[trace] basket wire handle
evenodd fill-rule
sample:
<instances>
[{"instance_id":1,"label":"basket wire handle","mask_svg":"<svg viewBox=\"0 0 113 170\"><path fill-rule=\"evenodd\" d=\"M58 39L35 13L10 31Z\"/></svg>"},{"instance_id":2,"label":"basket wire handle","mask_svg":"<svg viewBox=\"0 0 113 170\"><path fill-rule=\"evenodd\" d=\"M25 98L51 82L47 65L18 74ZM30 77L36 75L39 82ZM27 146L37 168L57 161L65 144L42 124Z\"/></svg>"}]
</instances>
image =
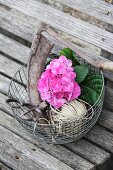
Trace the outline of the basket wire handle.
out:
<instances>
[{"instance_id":1,"label":"basket wire handle","mask_svg":"<svg viewBox=\"0 0 113 170\"><path fill-rule=\"evenodd\" d=\"M113 62L109 60L102 57L98 60L94 59L89 56L88 55L88 54L84 52L79 49L76 48L74 44L73 44L67 40L62 38L61 36L54 32L51 28L48 27L47 26L45 30L43 29L44 30L40 33L45 32L46 32L60 42L71 49L81 57L89 63L96 67L100 68L99 69L113 72Z\"/></svg>"}]
</instances>

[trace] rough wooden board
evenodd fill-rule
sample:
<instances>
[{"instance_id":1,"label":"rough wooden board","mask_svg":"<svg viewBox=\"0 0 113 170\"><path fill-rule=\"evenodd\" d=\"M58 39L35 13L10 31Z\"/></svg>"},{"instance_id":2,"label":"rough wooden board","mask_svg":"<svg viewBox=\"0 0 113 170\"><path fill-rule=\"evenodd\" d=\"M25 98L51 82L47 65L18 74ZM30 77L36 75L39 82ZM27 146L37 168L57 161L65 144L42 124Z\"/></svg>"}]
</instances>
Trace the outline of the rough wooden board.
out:
<instances>
[{"instance_id":1,"label":"rough wooden board","mask_svg":"<svg viewBox=\"0 0 113 170\"><path fill-rule=\"evenodd\" d=\"M6 36L2 34L0 34L0 50L4 53L11 56L13 58L24 63L27 63L29 57L28 57L30 52L30 48L27 47ZM105 59L98 55L94 54L92 54L88 52L83 48L76 45L75 46L75 47L84 52L93 59L97 61L98 60L99 62L99 60L103 62L106 61L110 61L106 59ZM113 75L111 73L107 73L106 71L105 76L105 77L111 80L113 79ZM54 49L53 52L57 53L59 48L60 44L59 45L57 41L57 44ZM13 65L16 62L12 62Z\"/></svg>"},{"instance_id":2,"label":"rough wooden board","mask_svg":"<svg viewBox=\"0 0 113 170\"><path fill-rule=\"evenodd\" d=\"M14 75L17 71L18 70L22 67L21 65L13 61L1 54L0 55L0 72L1 72L11 77L15 76Z\"/></svg>"},{"instance_id":3,"label":"rough wooden board","mask_svg":"<svg viewBox=\"0 0 113 170\"><path fill-rule=\"evenodd\" d=\"M112 132L113 130L113 112L109 111L105 109L104 108L98 120L98 123L106 128L111 130Z\"/></svg>"},{"instance_id":4,"label":"rough wooden board","mask_svg":"<svg viewBox=\"0 0 113 170\"><path fill-rule=\"evenodd\" d=\"M0 109L10 114L11 114L12 110L11 109L6 103L6 99L8 99L8 96L5 95L0 92Z\"/></svg>"},{"instance_id":5,"label":"rough wooden board","mask_svg":"<svg viewBox=\"0 0 113 170\"><path fill-rule=\"evenodd\" d=\"M113 25L113 6L110 4L109 4L102 0L98 1L99 0L89 0L91 1L87 0L56 0L56 1L61 3L67 6L77 10L88 15L100 20Z\"/></svg>"},{"instance_id":6,"label":"rough wooden board","mask_svg":"<svg viewBox=\"0 0 113 170\"><path fill-rule=\"evenodd\" d=\"M33 140L32 136L30 139L30 134L29 134L25 131L23 131L21 126L11 117L2 112L2 114L0 122L1 125L6 127L17 134L19 133L22 136L28 140L33 142L34 143L36 142L38 147L40 147L47 151L49 153L71 166L72 164L72 167L76 167L77 163L77 159L75 159L75 155L71 152L64 148L59 145L51 146L53 145L46 144L43 142L39 143L37 139L37 143L35 140ZM77 142L75 142L70 144L64 145L66 146L70 148L71 148L72 151L79 154L84 157L84 158L97 165L103 164L108 158L109 160L110 155L106 152L100 149L99 148L83 139L82 139ZM5 120L5 124L4 122ZM69 156L70 154L70 158Z\"/></svg>"},{"instance_id":7,"label":"rough wooden board","mask_svg":"<svg viewBox=\"0 0 113 170\"><path fill-rule=\"evenodd\" d=\"M0 161L0 170L12 170L10 168L6 166L2 163Z\"/></svg>"},{"instance_id":8,"label":"rough wooden board","mask_svg":"<svg viewBox=\"0 0 113 170\"><path fill-rule=\"evenodd\" d=\"M110 110L113 111L113 89L110 88L106 86L105 95L104 100L104 104L105 108Z\"/></svg>"},{"instance_id":9,"label":"rough wooden board","mask_svg":"<svg viewBox=\"0 0 113 170\"><path fill-rule=\"evenodd\" d=\"M30 52L30 48L26 47L28 46L23 45L20 43L11 39L6 36L2 34L0 34L0 51L1 51L17 60L18 60L24 63L27 63Z\"/></svg>"},{"instance_id":10,"label":"rough wooden board","mask_svg":"<svg viewBox=\"0 0 113 170\"><path fill-rule=\"evenodd\" d=\"M13 146L16 150L20 151L26 156L30 159L34 161L37 165L38 164L46 169L56 170L60 169L65 170L70 170L74 169L72 168L60 161L44 151L36 147L32 144L23 139L10 131L0 126L0 129L3 134L2 135L2 139L0 139L4 142L6 142ZM87 162L86 168L85 168L85 164L84 167L81 169L87 169L87 170L89 169L93 169L94 167L95 166ZM31 149L35 148L36 150L35 152ZM78 169L80 169L79 167Z\"/></svg>"},{"instance_id":11,"label":"rough wooden board","mask_svg":"<svg viewBox=\"0 0 113 170\"><path fill-rule=\"evenodd\" d=\"M0 154L0 159L12 169L19 170L27 170L25 169L30 170L36 169L39 170L46 170L46 169L37 164L35 163L37 162L35 162L29 158L19 150L13 146L8 142L6 141L2 141L0 138L0 150L2 154Z\"/></svg>"},{"instance_id":12,"label":"rough wooden board","mask_svg":"<svg viewBox=\"0 0 113 170\"><path fill-rule=\"evenodd\" d=\"M5 77L4 76L0 74L0 91L2 91L2 93L7 94L8 93L9 85L11 80L9 78Z\"/></svg>"},{"instance_id":13,"label":"rough wooden board","mask_svg":"<svg viewBox=\"0 0 113 170\"><path fill-rule=\"evenodd\" d=\"M81 139L76 142L71 143L67 144L66 143L67 148L71 149L72 151L77 153L81 155L82 156L96 165L101 165L105 162L107 161L108 157L105 153L106 153L105 151L100 149L94 145L83 139ZM104 155L105 157L102 156Z\"/></svg>"},{"instance_id":14,"label":"rough wooden board","mask_svg":"<svg viewBox=\"0 0 113 170\"><path fill-rule=\"evenodd\" d=\"M34 0L30 0L28 4L28 1L26 0L19 0L21 1L15 0L11 0L13 1L7 0L1 0L0 2L3 4L8 6L9 7L14 8L28 15L38 19L47 24L49 24L54 27L76 37L99 47L103 49L109 51L107 52L113 53L113 36L112 34L97 27L80 20L53 8L47 5L40 3L39 2ZM26 9L26 5L27 3L27 7Z\"/></svg>"},{"instance_id":15,"label":"rough wooden board","mask_svg":"<svg viewBox=\"0 0 113 170\"><path fill-rule=\"evenodd\" d=\"M89 130L89 132L86 136L86 138L90 140L100 146L104 148L111 153L113 153L113 133L111 133L105 130L103 127L99 126L94 126L90 132Z\"/></svg>"},{"instance_id":16,"label":"rough wooden board","mask_svg":"<svg viewBox=\"0 0 113 170\"><path fill-rule=\"evenodd\" d=\"M20 12L4 6L0 5L0 25L2 29L3 27L3 29L13 33L14 34L28 41L32 42L33 36L34 36L41 25L41 22L40 21L35 19Z\"/></svg>"}]
</instances>

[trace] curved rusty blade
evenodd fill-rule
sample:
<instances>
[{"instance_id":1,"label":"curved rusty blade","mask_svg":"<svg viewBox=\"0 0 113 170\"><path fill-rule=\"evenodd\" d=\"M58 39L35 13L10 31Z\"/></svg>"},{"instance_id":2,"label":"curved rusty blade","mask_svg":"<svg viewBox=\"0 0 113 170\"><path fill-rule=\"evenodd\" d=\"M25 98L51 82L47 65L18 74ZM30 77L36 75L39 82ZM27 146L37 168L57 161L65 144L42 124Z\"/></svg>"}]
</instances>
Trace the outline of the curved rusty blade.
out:
<instances>
[{"instance_id":1,"label":"curved rusty blade","mask_svg":"<svg viewBox=\"0 0 113 170\"><path fill-rule=\"evenodd\" d=\"M29 59L27 68L28 72L28 82L27 84L28 88L28 92L29 102L34 106L38 106L41 102L40 96L37 89L37 83L43 71L44 71L45 65L47 58L51 51L54 45L54 44L50 42L47 38L46 38L40 33L44 30L42 29L36 36L33 41L31 49L31 54Z\"/></svg>"}]
</instances>

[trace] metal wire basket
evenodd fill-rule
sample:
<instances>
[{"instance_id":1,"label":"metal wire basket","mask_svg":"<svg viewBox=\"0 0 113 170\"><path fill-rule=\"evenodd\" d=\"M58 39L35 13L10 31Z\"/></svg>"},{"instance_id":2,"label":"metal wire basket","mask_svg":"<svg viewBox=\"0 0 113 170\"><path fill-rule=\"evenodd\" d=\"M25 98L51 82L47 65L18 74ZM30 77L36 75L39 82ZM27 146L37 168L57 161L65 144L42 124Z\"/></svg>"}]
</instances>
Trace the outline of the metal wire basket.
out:
<instances>
[{"instance_id":1,"label":"metal wire basket","mask_svg":"<svg viewBox=\"0 0 113 170\"><path fill-rule=\"evenodd\" d=\"M69 120L68 122L48 122L46 119L41 122L37 120L33 120L33 111L32 111L28 114L24 116L24 120L23 117L23 113L27 112L30 108L25 105L21 105L24 103L28 103L29 101L28 96L26 82L27 84L27 70L25 66L24 66L19 70L17 71L12 80L9 87L9 97L14 100L11 102L11 106L13 113L15 117L22 125L24 127L29 131L35 135L35 136L43 138L47 143L52 143L59 144L68 143L76 140L84 136L91 128L96 122L101 112L103 104L104 92L104 79L103 74L102 72L98 70L99 74L101 74L103 78L103 85L100 96L99 97L96 103L92 106L88 105L88 109L84 116L73 120ZM97 72L97 69L92 66L91 65L91 69L93 69L93 72Z\"/></svg>"},{"instance_id":2,"label":"metal wire basket","mask_svg":"<svg viewBox=\"0 0 113 170\"><path fill-rule=\"evenodd\" d=\"M96 103L92 106L86 102L79 99L86 107L87 109L85 113L80 117L75 117L72 119L68 119L68 121L59 121L54 120L54 113L56 112L49 112L52 113L52 114L48 114L48 109L50 109L50 106L47 110L46 108L46 113L45 117L41 117L37 118L36 115L36 108L30 104L29 99L28 80L28 71L26 66L24 66L17 71L12 80L9 87L9 98L10 98L7 102L11 107L14 115L18 122L20 122L22 125L24 127L33 134L36 136L34 137L40 137L44 139L47 143L62 144L71 142L77 140L85 135L92 127L96 122L101 112L103 104L104 92L104 79L102 71L96 67L90 64L89 63L90 69L90 71L96 72L102 76L103 85L101 91L101 92ZM41 38L38 34L34 40L34 42L32 48L32 55L36 55L37 45L37 44L40 45ZM51 33L51 31L48 32L68 47L72 47L71 49L75 50L74 46L70 45L70 43L63 40L54 33ZM87 56L83 57L78 56L80 62L84 64L86 63L85 57L86 58L90 61L90 56L88 59ZM45 46L43 42L42 41L42 46L45 47L46 45L46 40L45 42ZM83 55L82 54L81 51L79 54ZM38 35L40 37L37 39ZM43 49L41 48L39 47L39 49ZM36 61L35 64L36 69L36 65ZM36 78L35 81L37 82Z\"/></svg>"}]
</instances>

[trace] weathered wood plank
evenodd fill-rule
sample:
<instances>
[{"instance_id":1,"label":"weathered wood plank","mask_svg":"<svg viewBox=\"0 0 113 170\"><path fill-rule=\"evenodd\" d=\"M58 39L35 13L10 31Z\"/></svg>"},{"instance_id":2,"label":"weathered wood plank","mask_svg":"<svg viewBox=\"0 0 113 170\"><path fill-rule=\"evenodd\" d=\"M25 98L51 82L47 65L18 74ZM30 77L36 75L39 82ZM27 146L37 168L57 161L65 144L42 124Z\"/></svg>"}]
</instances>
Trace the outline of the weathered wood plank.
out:
<instances>
[{"instance_id":1,"label":"weathered wood plank","mask_svg":"<svg viewBox=\"0 0 113 170\"><path fill-rule=\"evenodd\" d=\"M110 88L106 86L105 94L104 101L104 106L105 108L110 110L113 111L113 89Z\"/></svg>"},{"instance_id":2,"label":"weathered wood plank","mask_svg":"<svg viewBox=\"0 0 113 170\"><path fill-rule=\"evenodd\" d=\"M99 126L94 126L89 132L86 136L86 138L95 143L99 145L104 148L111 153L113 153L113 133L111 133L107 131L103 128Z\"/></svg>"},{"instance_id":3,"label":"weathered wood plank","mask_svg":"<svg viewBox=\"0 0 113 170\"><path fill-rule=\"evenodd\" d=\"M3 143L10 144L10 147L8 147L7 152L9 151L10 153L11 149L11 145L12 145L14 150L13 153L16 149L18 151L28 158L32 161L33 161L36 166L37 164L43 167L44 168L50 170L48 169L56 170L60 169L65 170L70 170L74 169L65 164L52 156L46 152L38 148L32 144L23 139L5 128L4 129L1 125L0 128L0 129L2 133L2 137L1 141L2 145ZM82 170L82 169L86 170L90 169L94 169L94 165L84 160L86 164L87 165L83 164L85 165L81 168L78 168L76 164L76 166L77 168ZM33 149L37 149L36 150L34 153ZM20 159L22 159L21 156L20 154ZM6 156L5 154L4 159L6 159L5 156ZM74 158L75 160L75 157Z\"/></svg>"},{"instance_id":4,"label":"weathered wood plank","mask_svg":"<svg viewBox=\"0 0 113 170\"><path fill-rule=\"evenodd\" d=\"M0 161L0 170L11 170L11 169L2 163Z\"/></svg>"},{"instance_id":5,"label":"weathered wood plank","mask_svg":"<svg viewBox=\"0 0 113 170\"><path fill-rule=\"evenodd\" d=\"M5 5L10 6L8 7L14 8L28 15L40 20L45 23L50 25L58 29L76 37L87 42L91 42L90 43L99 47L111 53L113 53L113 34L112 34L97 27L80 20L62 12L47 5L40 3L37 1L30 0L28 4L28 1L26 0L19 0L21 1L15 0L11 0L13 1L7 0L1 0L0 2ZM26 5L27 3L27 7L26 9Z\"/></svg>"},{"instance_id":6,"label":"weathered wood plank","mask_svg":"<svg viewBox=\"0 0 113 170\"><path fill-rule=\"evenodd\" d=\"M0 91L2 91L2 93L7 94L8 92L10 81L11 80L7 78L0 74Z\"/></svg>"},{"instance_id":7,"label":"weathered wood plank","mask_svg":"<svg viewBox=\"0 0 113 170\"><path fill-rule=\"evenodd\" d=\"M1 125L4 126L17 134L21 135L22 136L33 143L37 142L37 146L42 148L46 151L64 162L67 162L70 167L72 163L72 167L76 167L76 161L77 161L74 157L72 160L71 156L73 156L75 155L71 153L73 152L68 151L64 147L64 149L60 146L55 145L55 146L50 145L46 144L44 143L46 142L41 142L41 145L38 141L35 141L31 135L24 131L23 131L21 126L11 117L2 112L2 114L0 122ZM70 148L74 153L77 153L84 157L84 158L88 160L96 165L101 165L106 161L109 159L110 155L106 152L97 147L89 142L83 139L82 139L77 142L75 142L70 144L64 145ZM70 159L68 156L68 155L70 155ZM92 153L92 157L91 155Z\"/></svg>"},{"instance_id":8,"label":"weathered wood plank","mask_svg":"<svg viewBox=\"0 0 113 170\"><path fill-rule=\"evenodd\" d=\"M113 26L113 6L110 4L109 4L102 0L98 1L99 0L75 0L77 1L73 0L56 0L57 2L61 2L60 3L72 8L77 10L88 15L100 20L106 23L112 24Z\"/></svg>"},{"instance_id":9,"label":"weathered wood plank","mask_svg":"<svg viewBox=\"0 0 113 170\"><path fill-rule=\"evenodd\" d=\"M8 96L5 95L0 92L0 110L2 110L10 114L12 113L12 112L11 108L7 105L5 101L6 101L7 98L8 100Z\"/></svg>"},{"instance_id":10,"label":"weathered wood plank","mask_svg":"<svg viewBox=\"0 0 113 170\"><path fill-rule=\"evenodd\" d=\"M35 19L35 18L28 16L20 12L7 7L3 6L0 5L0 24L1 28L10 32L11 32L16 35L28 41L32 42L33 34L34 36L41 25L41 22L40 21Z\"/></svg>"},{"instance_id":11,"label":"weathered wood plank","mask_svg":"<svg viewBox=\"0 0 113 170\"><path fill-rule=\"evenodd\" d=\"M21 65L16 62L15 62L4 56L0 54L0 72L1 72L11 77L15 76L14 75L17 71L18 70L22 67Z\"/></svg>"},{"instance_id":12,"label":"weathered wood plank","mask_svg":"<svg viewBox=\"0 0 113 170\"><path fill-rule=\"evenodd\" d=\"M30 49L31 48L26 47L28 46L23 45L20 43L11 39L6 36L2 34L0 34L0 51L1 51L6 54L12 57L17 60L21 61L23 63L27 63L28 57L29 57Z\"/></svg>"},{"instance_id":13,"label":"weathered wood plank","mask_svg":"<svg viewBox=\"0 0 113 170\"><path fill-rule=\"evenodd\" d=\"M24 63L27 63L29 56L30 50L31 49L27 47L6 36L2 34L0 34L0 50L4 53L9 55L13 58ZM84 52L89 56L96 61L103 61L101 62L108 61L108 62L110 61L100 56L95 54L89 53L86 49L79 46L75 45L75 47L82 51L83 52ZM105 77L111 80L113 80L113 75L111 73L105 72ZM58 42L57 44L53 50L55 51L52 51L57 53L59 51L56 51L57 48L58 50L60 45ZM13 62L12 63L13 65Z\"/></svg>"},{"instance_id":14,"label":"weathered wood plank","mask_svg":"<svg viewBox=\"0 0 113 170\"><path fill-rule=\"evenodd\" d=\"M104 155L106 155L104 150L98 148L98 147L83 139L81 139L77 141L72 143L66 144L65 146L70 149L70 150L79 154L88 160L94 163L95 165L100 166L107 161L108 157L106 156Z\"/></svg>"},{"instance_id":15,"label":"weathered wood plank","mask_svg":"<svg viewBox=\"0 0 113 170\"><path fill-rule=\"evenodd\" d=\"M0 159L12 169L19 170L27 170L25 169L30 170L36 169L39 170L47 170L36 163L32 160L30 159L19 150L6 141L2 141L0 138L0 152L1 150Z\"/></svg>"},{"instance_id":16,"label":"weathered wood plank","mask_svg":"<svg viewBox=\"0 0 113 170\"><path fill-rule=\"evenodd\" d=\"M98 123L106 128L111 130L112 132L113 130L113 112L109 111L105 109L104 108L98 120Z\"/></svg>"}]
</instances>

